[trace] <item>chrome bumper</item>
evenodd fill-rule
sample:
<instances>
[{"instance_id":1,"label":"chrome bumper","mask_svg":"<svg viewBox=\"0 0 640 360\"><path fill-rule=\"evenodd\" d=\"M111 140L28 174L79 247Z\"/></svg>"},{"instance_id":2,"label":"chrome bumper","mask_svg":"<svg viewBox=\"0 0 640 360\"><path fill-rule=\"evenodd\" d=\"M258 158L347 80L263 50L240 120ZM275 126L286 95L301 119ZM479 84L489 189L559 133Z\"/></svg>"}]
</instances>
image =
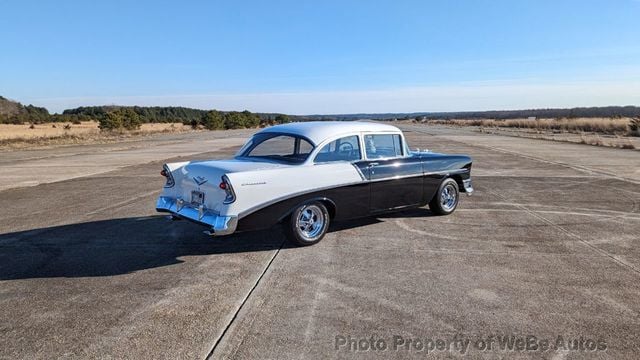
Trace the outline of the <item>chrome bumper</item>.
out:
<instances>
[{"instance_id":1,"label":"chrome bumper","mask_svg":"<svg viewBox=\"0 0 640 360\"><path fill-rule=\"evenodd\" d=\"M464 192L470 195L474 192L474 189L472 185L471 179L465 179L467 180L463 180L463 182Z\"/></svg>"},{"instance_id":2,"label":"chrome bumper","mask_svg":"<svg viewBox=\"0 0 640 360\"><path fill-rule=\"evenodd\" d=\"M236 229L238 220L237 216L222 216L211 211L202 206L198 207L194 207L181 199L174 199L169 197L161 196L157 199L156 210L159 212L167 212L184 219L190 220L200 224L210 226L212 231L208 233L216 236L232 234Z\"/></svg>"}]
</instances>

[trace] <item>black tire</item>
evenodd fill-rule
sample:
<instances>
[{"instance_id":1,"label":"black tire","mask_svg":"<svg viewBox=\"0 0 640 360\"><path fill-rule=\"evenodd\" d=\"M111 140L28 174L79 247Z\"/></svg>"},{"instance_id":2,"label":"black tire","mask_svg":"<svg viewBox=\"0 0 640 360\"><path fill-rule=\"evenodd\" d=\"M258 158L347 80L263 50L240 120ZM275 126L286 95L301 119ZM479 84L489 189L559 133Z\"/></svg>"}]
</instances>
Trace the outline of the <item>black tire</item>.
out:
<instances>
[{"instance_id":1,"label":"black tire","mask_svg":"<svg viewBox=\"0 0 640 360\"><path fill-rule=\"evenodd\" d=\"M448 215L454 212L458 205L460 194L457 182L451 178L446 178L440 185L434 197L429 204L429 207L432 212L438 215Z\"/></svg>"},{"instance_id":2,"label":"black tire","mask_svg":"<svg viewBox=\"0 0 640 360\"><path fill-rule=\"evenodd\" d=\"M285 233L290 241L299 246L308 246L318 243L325 235L329 227L330 217L329 213L325 206L320 202L316 201L312 201L299 206L292 213L288 220L284 225Z\"/></svg>"}]
</instances>

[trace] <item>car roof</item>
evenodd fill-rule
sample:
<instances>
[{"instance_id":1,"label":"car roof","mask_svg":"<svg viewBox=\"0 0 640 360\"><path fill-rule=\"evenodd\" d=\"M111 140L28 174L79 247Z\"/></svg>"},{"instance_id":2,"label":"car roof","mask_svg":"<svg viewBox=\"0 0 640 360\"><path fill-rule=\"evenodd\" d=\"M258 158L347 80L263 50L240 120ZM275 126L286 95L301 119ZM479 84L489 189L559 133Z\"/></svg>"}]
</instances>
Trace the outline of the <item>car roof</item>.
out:
<instances>
[{"instance_id":1,"label":"car roof","mask_svg":"<svg viewBox=\"0 0 640 360\"><path fill-rule=\"evenodd\" d=\"M361 132L402 132L397 127L390 125L373 122L363 121L311 121L309 122L297 122L273 126L264 129L257 133L284 133L302 136L312 141L316 145L329 138L337 135Z\"/></svg>"}]
</instances>

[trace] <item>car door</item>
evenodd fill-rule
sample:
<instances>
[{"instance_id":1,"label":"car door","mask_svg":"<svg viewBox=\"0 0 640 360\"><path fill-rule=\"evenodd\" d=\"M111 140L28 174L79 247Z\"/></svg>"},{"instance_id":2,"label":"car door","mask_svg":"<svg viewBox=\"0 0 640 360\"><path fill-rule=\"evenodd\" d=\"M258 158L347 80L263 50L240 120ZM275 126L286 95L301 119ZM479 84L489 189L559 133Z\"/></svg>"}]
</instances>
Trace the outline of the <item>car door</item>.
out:
<instances>
[{"instance_id":1,"label":"car door","mask_svg":"<svg viewBox=\"0 0 640 360\"><path fill-rule=\"evenodd\" d=\"M369 215L370 191L370 185L365 174L356 164L363 159L360 137L359 135L349 135L334 140L323 146L317 153L313 161L315 166L326 168L329 173L336 164L346 163L350 166L355 166L354 172L359 171L360 175L361 181L352 184L331 189L323 190L323 194L334 202L337 208L336 219L347 219ZM368 174L368 168L363 170Z\"/></svg>"},{"instance_id":2,"label":"car door","mask_svg":"<svg viewBox=\"0 0 640 360\"><path fill-rule=\"evenodd\" d=\"M387 134L364 134L363 138L366 158L358 164L362 172L368 179L370 183L370 212L376 212L416 205L424 204L424 183L422 166L420 158L406 154L402 136L396 133Z\"/></svg>"}]
</instances>

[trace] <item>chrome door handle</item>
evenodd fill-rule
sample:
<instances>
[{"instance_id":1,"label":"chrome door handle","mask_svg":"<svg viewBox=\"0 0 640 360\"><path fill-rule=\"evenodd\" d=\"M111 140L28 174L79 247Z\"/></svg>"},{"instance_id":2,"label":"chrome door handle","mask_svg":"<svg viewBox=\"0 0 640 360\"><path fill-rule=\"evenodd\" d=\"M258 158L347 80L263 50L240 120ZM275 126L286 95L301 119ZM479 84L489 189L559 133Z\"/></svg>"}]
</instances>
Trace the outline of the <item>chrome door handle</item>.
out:
<instances>
[{"instance_id":1,"label":"chrome door handle","mask_svg":"<svg viewBox=\"0 0 640 360\"><path fill-rule=\"evenodd\" d=\"M369 167L373 167L379 165L379 163L377 162L371 162L373 163L369 163L368 166Z\"/></svg>"}]
</instances>

